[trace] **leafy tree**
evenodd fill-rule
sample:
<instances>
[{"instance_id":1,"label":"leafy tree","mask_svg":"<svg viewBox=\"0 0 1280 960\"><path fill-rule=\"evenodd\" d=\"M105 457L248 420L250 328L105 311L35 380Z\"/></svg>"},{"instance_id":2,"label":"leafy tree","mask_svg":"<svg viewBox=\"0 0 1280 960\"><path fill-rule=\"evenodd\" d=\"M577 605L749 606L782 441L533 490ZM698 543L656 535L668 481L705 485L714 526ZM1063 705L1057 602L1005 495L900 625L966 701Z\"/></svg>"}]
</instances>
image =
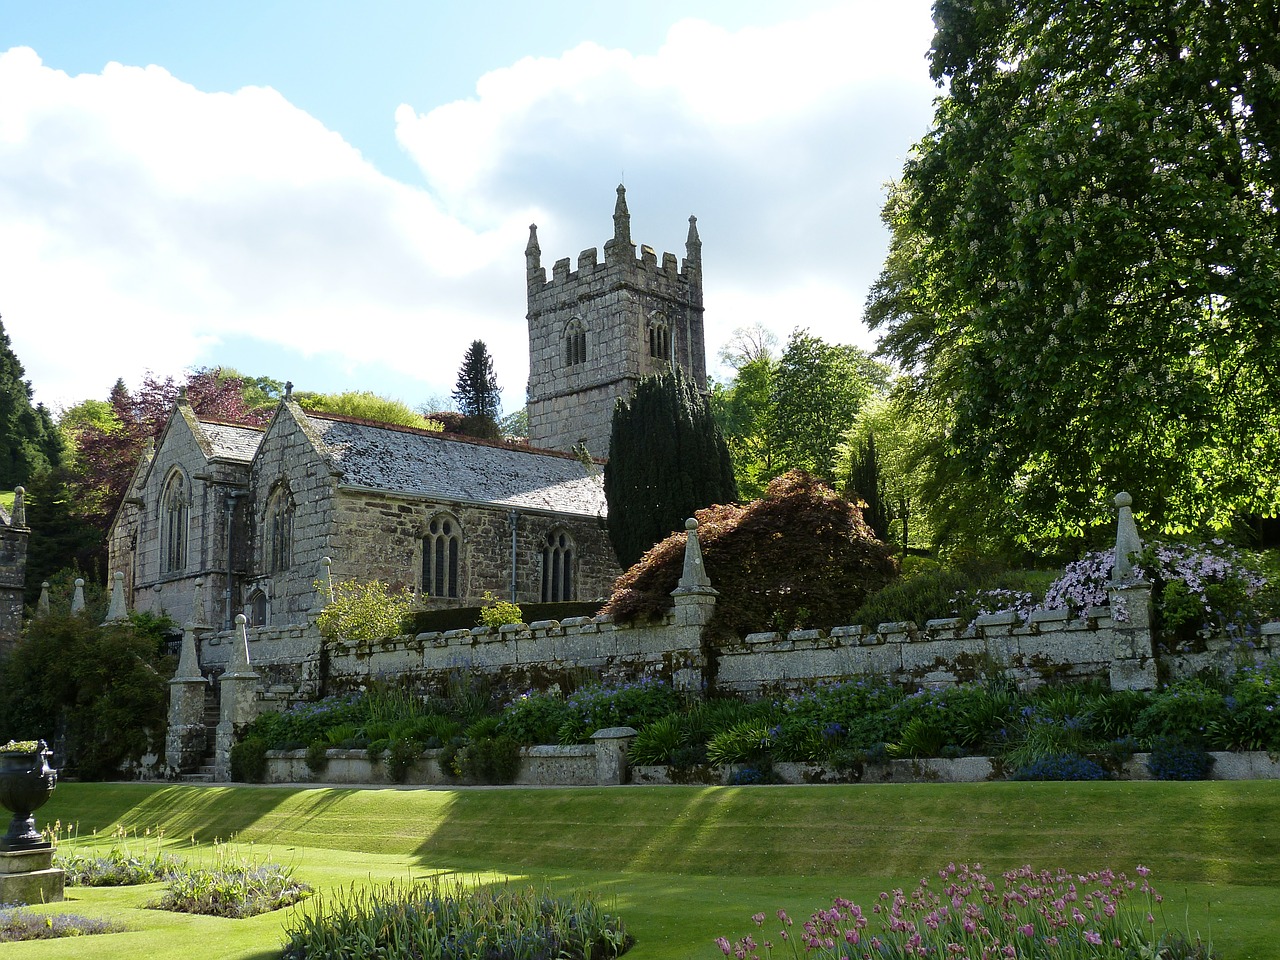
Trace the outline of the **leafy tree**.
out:
<instances>
[{"instance_id":1,"label":"leafy tree","mask_svg":"<svg viewBox=\"0 0 1280 960\"><path fill-rule=\"evenodd\" d=\"M56 572L67 568L94 581L100 581L106 565L105 545L101 528L96 524L93 511L77 497L77 475L67 467L63 466L43 471L32 478L27 487L27 518L30 529L25 595L27 604L34 604L39 595L42 581L54 581Z\"/></svg>"},{"instance_id":2,"label":"leafy tree","mask_svg":"<svg viewBox=\"0 0 1280 960\"><path fill-rule=\"evenodd\" d=\"M772 395L777 362L766 355L760 355L739 365L735 379L728 384L713 384L710 400L714 416L732 455L737 485L742 496L751 500L761 496L771 479L779 473L779 459L774 441Z\"/></svg>"},{"instance_id":3,"label":"leafy tree","mask_svg":"<svg viewBox=\"0 0 1280 960\"><path fill-rule=\"evenodd\" d=\"M149 373L138 390L131 393L121 379L116 382L109 396L110 415L95 403L77 404L75 417L63 420L68 434L74 437L73 475L67 478L67 485L77 502L77 510L105 535L147 441L158 438L183 387L189 403L199 416L248 425L264 425L270 414L250 407L243 398L241 380L214 368L191 372L180 385L172 376L162 380Z\"/></svg>"},{"instance_id":4,"label":"leafy tree","mask_svg":"<svg viewBox=\"0 0 1280 960\"><path fill-rule=\"evenodd\" d=\"M12 490L15 486L26 484L37 471L60 464L62 457L62 443L49 412L42 404L32 405L32 390L29 382L23 379L25 370L12 350L9 338L0 322L0 489Z\"/></svg>"},{"instance_id":5,"label":"leafy tree","mask_svg":"<svg viewBox=\"0 0 1280 960\"><path fill-rule=\"evenodd\" d=\"M168 689L166 678L172 675L173 661L163 653L163 636L170 623L144 615L135 615L123 624L97 625L100 611L73 616L57 613L31 621L13 653L0 663L0 726L54 743L60 733L65 734L66 763L85 779L117 778L122 762L136 761L156 744L154 738L162 735L167 711Z\"/></svg>"},{"instance_id":6,"label":"leafy tree","mask_svg":"<svg viewBox=\"0 0 1280 960\"><path fill-rule=\"evenodd\" d=\"M944 425L945 444L933 462L934 483L982 492L990 521L1027 540L1060 541L1108 518L1112 494L1127 488L1150 523L1172 530L1225 524L1239 511L1274 515L1280 503L1280 214L1275 187L1280 181L1280 22L1274 4L1248 0L1176 4L1042 0L1020 3L938 3L930 74L949 89L937 104L933 129L917 146L884 210L892 235L889 258L868 300L868 324L885 331L880 347L908 372L910 388Z\"/></svg>"},{"instance_id":7,"label":"leafy tree","mask_svg":"<svg viewBox=\"0 0 1280 960\"><path fill-rule=\"evenodd\" d=\"M802 469L830 482L834 480L834 459L837 448L863 405L874 393L887 388L889 369L855 347L829 344L800 328L792 334L773 374L771 426L777 459L784 469Z\"/></svg>"},{"instance_id":8,"label":"leafy tree","mask_svg":"<svg viewBox=\"0 0 1280 960\"><path fill-rule=\"evenodd\" d=\"M609 459L604 470L604 486L608 507L608 528L617 558L624 569L635 563L650 547L677 529L700 507L737 500L738 494L729 451L711 414L708 402L678 369L641 380L632 401L619 401L613 416Z\"/></svg>"}]
</instances>

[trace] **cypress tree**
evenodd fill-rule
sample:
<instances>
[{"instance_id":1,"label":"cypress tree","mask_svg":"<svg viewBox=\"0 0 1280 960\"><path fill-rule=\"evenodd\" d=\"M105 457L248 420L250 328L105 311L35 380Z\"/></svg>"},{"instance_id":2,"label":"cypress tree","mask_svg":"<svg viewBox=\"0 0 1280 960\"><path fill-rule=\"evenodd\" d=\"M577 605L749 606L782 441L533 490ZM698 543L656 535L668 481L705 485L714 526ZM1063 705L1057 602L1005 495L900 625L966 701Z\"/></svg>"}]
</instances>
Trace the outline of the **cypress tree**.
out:
<instances>
[{"instance_id":1,"label":"cypress tree","mask_svg":"<svg viewBox=\"0 0 1280 960\"><path fill-rule=\"evenodd\" d=\"M893 508L887 492L887 485L881 475L875 443L874 434L869 434L866 442L860 446L852 458L851 473L846 492L859 497L867 504L862 511L863 518L881 542L887 542L890 524L895 517Z\"/></svg>"},{"instance_id":2,"label":"cypress tree","mask_svg":"<svg viewBox=\"0 0 1280 960\"><path fill-rule=\"evenodd\" d=\"M608 509L608 530L621 567L629 568L653 545L683 526L685 520L702 507L736 500L738 494L730 454L706 400L677 370L641 380L632 401L619 401L613 416L609 459L603 475Z\"/></svg>"},{"instance_id":3,"label":"cypress tree","mask_svg":"<svg viewBox=\"0 0 1280 960\"><path fill-rule=\"evenodd\" d=\"M29 382L24 380L24 368L12 350L9 338L0 322L0 489L10 490L17 485L28 483L34 474L61 462L62 443L49 411L42 405L32 405L32 391Z\"/></svg>"}]
</instances>

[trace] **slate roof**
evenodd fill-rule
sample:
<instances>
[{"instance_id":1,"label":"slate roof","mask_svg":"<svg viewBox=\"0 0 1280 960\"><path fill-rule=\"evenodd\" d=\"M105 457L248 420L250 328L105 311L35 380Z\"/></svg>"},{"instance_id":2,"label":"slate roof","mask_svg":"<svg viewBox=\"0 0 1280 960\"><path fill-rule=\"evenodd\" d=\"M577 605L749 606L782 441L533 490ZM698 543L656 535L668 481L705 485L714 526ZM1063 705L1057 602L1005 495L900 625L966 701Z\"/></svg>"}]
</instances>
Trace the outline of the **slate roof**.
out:
<instances>
[{"instance_id":1,"label":"slate roof","mask_svg":"<svg viewBox=\"0 0 1280 960\"><path fill-rule=\"evenodd\" d=\"M211 459L220 459L244 463L251 462L264 435L263 429L202 420L198 424L212 447Z\"/></svg>"},{"instance_id":2,"label":"slate roof","mask_svg":"<svg viewBox=\"0 0 1280 960\"><path fill-rule=\"evenodd\" d=\"M435 433L372 424L307 413L308 420L326 455L342 475L340 484L445 500L481 503L595 517L607 513L601 476L590 476L581 462L574 457L508 446L493 446Z\"/></svg>"}]
</instances>

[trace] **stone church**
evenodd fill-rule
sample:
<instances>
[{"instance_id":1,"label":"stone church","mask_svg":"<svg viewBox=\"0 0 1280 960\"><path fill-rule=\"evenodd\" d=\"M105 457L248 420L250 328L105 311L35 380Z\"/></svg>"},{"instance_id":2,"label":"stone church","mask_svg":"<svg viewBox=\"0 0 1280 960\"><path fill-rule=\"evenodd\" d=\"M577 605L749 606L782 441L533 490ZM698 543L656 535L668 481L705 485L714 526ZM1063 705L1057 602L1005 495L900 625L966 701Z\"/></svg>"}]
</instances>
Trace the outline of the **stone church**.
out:
<instances>
[{"instance_id":1,"label":"stone church","mask_svg":"<svg viewBox=\"0 0 1280 960\"><path fill-rule=\"evenodd\" d=\"M702 310L700 243L692 216L682 269L673 256L632 244L624 188L618 187L613 232L601 264L593 247L580 254L576 272L567 257L556 262L548 281L533 225L526 253L530 370L528 386L529 443L490 442L303 410L287 392L265 430L200 419L181 397L153 448L142 457L109 533L109 570L123 573L130 608L166 613L179 623L194 619L227 630L239 612L256 625L302 624L318 608L317 580L377 579L413 591L426 606L475 606L486 592L521 603L607 597L619 572L607 534L600 460L607 450L615 400L630 396L640 378L677 364L703 389L706 383Z\"/></svg>"}]
</instances>

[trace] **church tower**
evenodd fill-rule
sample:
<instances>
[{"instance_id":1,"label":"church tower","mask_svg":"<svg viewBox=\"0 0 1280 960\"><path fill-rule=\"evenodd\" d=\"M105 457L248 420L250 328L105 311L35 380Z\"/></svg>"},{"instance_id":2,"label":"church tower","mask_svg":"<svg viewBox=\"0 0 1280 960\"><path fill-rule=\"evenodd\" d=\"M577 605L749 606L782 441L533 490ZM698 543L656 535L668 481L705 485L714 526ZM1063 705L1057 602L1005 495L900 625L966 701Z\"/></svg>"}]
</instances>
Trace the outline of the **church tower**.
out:
<instances>
[{"instance_id":1,"label":"church tower","mask_svg":"<svg viewBox=\"0 0 1280 960\"><path fill-rule=\"evenodd\" d=\"M675 254L664 253L660 263L652 247L641 246L638 258L631 234L624 186L618 185L613 238L605 244L602 264L594 247L579 253L576 270L571 270L569 257L555 262L549 282L541 261L536 225L532 225L526 251L530 369L528 388L529 441L533 446L568 452L582 442L593 456L607 456L614 405L619 398L631 399L640 378L678 366L700 390L707 390L700 243L694 217L690 217L685 257L678 269Z\"/></svg>"}]
</instances>

